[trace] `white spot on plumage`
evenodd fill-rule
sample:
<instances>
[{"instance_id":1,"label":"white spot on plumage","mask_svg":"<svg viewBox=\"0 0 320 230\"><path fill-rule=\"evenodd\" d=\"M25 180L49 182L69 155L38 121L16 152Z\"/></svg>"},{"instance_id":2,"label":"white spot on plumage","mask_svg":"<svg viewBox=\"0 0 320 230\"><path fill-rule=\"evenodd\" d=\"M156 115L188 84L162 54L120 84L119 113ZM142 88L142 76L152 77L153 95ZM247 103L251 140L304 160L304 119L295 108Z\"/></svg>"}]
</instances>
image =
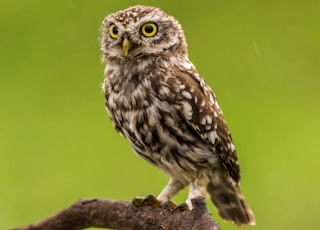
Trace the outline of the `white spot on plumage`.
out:
<instances>
[{"instance_id":1,"label":"white spot on plumage","mask_svg":"<svg viewBox=\"0 0 320 230\"><path fill-rule=\"evenodd\" d=\"M173 121L172 117L168 116L165 116L164 119L165 119L165 123L170 127L174 127L176 125L174 119Z\"/></svg>"},{"instance_id":2,"label":"white spot on plumage","mask_svg":"<svg viewBox=\"0 0 320 230\"><path fill-rule=\"evenodd\" d=\"M150 104L147 100L144 100L143 102L143 106L144 104L147 108Z\"/></svg>"},{"instance_id":3,"label":"white spot on plumage","mask_svg":"<svg viewBox=\"0 0 320 230\"><path fill-rule=\"evenodd\" d=\"M205 100L202 100L200 104L200 106L204 106L205 104Z\"/></svg>"},{"instance_id":4,"label":"white spot on plumage","mask_svg":"<svg viewBox=\"0 0 320 230\"><path fill-rule=\"evenodd\" d=\"M206 121L207 124L212 124L212 117L210 115L206 115L206 119L207 123Z\"/></svg>"},{"instance_id":5,"label":"white spot on plumage","mask_svg":"<svg viewBox=\"0 0 320 230\"><path fill-rule=\"evenodd\" d=\"M188 92L184 90L183 92L182 90L182 95L187 99L192 99L192 95Z\"/></svg>"},{"instance_id":6,"label":"white spot on plumage","mask_svg":"<svg viewBox=\"0 0 320 230\"><path fill-rule=\"evenodd\" d=\"M212 94L210 94L210 101L213 105L215 102L215 101Z\"/></svg>"},{"instance_id":7,"label":"white spot on plumage","mask_svg":"<svg viewBox=\"0 0 320 230\"><path fill-rule=\"evenodd\" d=\"M184 89L186 88L184 84L180 84L178 87L178 88L183 90Z\"/></svg>"},{"instance_id":8,"label":"white spot on plumage","mask_svg":"<svg viewBox=\"0 0 320 230\"><path fill-rule=\"evenodd\" d=\"M215 104L215 105L217 109L221 112L220 107L217 101Z\"/></svg>"},{"instance_id":9,"label":"white spot on plumage","mask_svg":"<svg viewBox=\"0 0 320 230\"><path fill-rule=\"evenodd\" d=\"M235 151L235 147L233 143L231 143L230 145L230 149L233 153Z\"/></svg>"},{"instance_id":10,"label":"white spot on plumage","mask_svg":"<svg viewBox=\"0 0 320 230\"><path fill-rule=\"evenodd\" d=\"M166 86L161 86L159 90L159 93L162 95L169 95L170 93L170 89Z\"/></svg>"},{"instance_id":11,"label":"white spot on plumage","mask_svg":"<svg viewBox=\"0 0 320 230\"><path fill-rule=\"evenodd\" d=\"M190 62L189 61L185 61L181 63L184 68L187 69L194 69L194 65Z\"/></svg>"},{"instance_id":12,"label":"white spot on plumage","mask_svg":"<svg viewBox=\"0 0 320 230\"><path fill-rule=\"evenodd\" d=\"M183 104L183 108L184 114L187 120L191 120L192 118L193 112L192 107L188 102L184 101Z\"/></svg>"},{"instance_id":13,"label":"white spot on plumage","mask_svg":"<svg viewBox=\"0 0 320 230\"><path fill-rule=\"evenodd\" d=\"M214 144L216 139L218 139L218 136L216 130L212 131L209 133L209 139L212 144Z\"/></svg>"}]
</instances>

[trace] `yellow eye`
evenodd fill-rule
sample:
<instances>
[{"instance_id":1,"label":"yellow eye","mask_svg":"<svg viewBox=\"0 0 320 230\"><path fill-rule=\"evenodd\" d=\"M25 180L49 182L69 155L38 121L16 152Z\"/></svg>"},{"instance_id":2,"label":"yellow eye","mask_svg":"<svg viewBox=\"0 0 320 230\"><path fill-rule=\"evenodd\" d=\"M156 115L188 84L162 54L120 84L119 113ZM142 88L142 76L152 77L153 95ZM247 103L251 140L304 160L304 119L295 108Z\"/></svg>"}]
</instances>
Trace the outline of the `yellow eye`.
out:
<instances>
[{"instance_id":1,"label":"yellow eye","mask_svg":"<svg viewBox=\"0 0 320 230\"><path fill-rule=\"evenodd\" d=\"M154 36L157 32L157 25L154 23L147 23L143 25L141 29L142 34L146 37L150 37Z\"/></svg>"},{"instance_id":2,"label":"yellow eye","mask_svg":"<svg viewBox=\"0 0 320 230\"><path fill-rule=\"evenodd\" d=\"M116 39L119 32L118 27L117 28L115 24L111 24L109 28L109 33L111 37L115 39L115 37Z\"/></svg>"}]
</instances>

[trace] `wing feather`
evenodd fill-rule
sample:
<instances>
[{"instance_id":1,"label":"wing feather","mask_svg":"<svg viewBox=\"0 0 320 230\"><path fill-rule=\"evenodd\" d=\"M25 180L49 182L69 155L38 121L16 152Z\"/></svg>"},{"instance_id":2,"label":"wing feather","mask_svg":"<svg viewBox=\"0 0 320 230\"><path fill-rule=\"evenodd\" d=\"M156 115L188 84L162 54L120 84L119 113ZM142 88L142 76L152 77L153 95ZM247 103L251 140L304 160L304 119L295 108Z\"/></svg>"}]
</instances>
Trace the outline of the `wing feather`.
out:
<instances>
[{"instance_id":1,"label":"wing feather","mask_svg":"<svg viewBox=\"0 0 320 230\"><path fill-rule=\"evenodd\" d=\"M205 80L200 76L196 70L192 69L186 71L180 70L174 73L174 77L185 87L181 87L181 97L179 101L181 105L181 116L187 123L202 139L205 142L212 147L214 153L218 154L220 162L226 169L230 175L236 182L240 182L240 170L234 145L228 128L216 98L210 87L206 84Z\"/></svg>"}]
</instances>

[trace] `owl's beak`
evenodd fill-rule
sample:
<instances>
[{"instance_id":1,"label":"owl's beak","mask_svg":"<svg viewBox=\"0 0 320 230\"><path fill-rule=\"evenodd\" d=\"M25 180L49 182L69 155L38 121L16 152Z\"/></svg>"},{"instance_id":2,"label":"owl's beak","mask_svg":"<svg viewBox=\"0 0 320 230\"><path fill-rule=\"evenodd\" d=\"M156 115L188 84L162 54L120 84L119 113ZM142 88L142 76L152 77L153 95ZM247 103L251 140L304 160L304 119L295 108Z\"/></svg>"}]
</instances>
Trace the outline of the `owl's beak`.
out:
<instances>
[{"instance_id":1,"label":"owl's beak","mask_svg":"<svg viewBox=\"0 0 320 230\"><path fill-rule=\"evenodd\" d=\"M122 45L123 51L125 56L127 56L129 52L132 48L132 43L128 38L124 38L123 42L122 40Z\"/></svg>"}]
</instances>

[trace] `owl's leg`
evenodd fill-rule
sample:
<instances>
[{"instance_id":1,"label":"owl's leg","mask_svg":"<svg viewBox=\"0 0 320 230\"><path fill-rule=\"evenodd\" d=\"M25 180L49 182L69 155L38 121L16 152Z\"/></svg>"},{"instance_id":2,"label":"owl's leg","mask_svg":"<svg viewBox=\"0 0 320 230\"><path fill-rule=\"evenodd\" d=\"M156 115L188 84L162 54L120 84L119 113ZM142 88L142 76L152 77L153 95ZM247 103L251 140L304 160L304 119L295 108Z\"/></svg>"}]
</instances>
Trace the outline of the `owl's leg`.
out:
<instances>
[{"instance_id":1,"label":"owl's leg","mask_svg":"<svg viewBox=\"0 0 320 230\"><path fill-rule=\"evenodd\" d=\"M176 206L173 206L172 209L174 211L178 210L181 211L192 210L193 208L191 201L191 199L197 198L198 197L202 197L203 193L203 191L204 187L200 185L199 186L199 182L193 182L189 184L189 192L187 200L183 203Z\"/></svg>"},{"instance_id":2,"label":"owl's leg","mask_svg":"<svg viewBox=\"0 0 320 230\"><path fill-rule=\"evenodd\" d=\"M169 181L169 182L165 188L162 191L157 198L159 201L163 203L168 201L174 196L187 185L187 182L178 180L171 178Z\"/></svg>"},{"instance_id":3,"label":"owl's leg","mask_svg":"<svg viewBox=\"0 0 320 230\"><path fill-rule=\"evenodd\" d=\"M192 182L191 184L190 182L189 188L189 192L188 197L185 203L188 206L189 210L192 210L193 208L191 201L193 199L199 197L203 197L203 195L204 187L203 187L196 182Z\"/></svg>"},{"instance_id":4,"label":"owl's leg","mask_svg":"<svg viewBox=\"0 0 320 230\"><path fill-rule=\"evenodd\" d=\"M162 204L162 207L168 210L174 211L179 208L180 205L177 206L175 203L170 200L173 196L174 196L187 185L187 182L171 178L169 181L169 182L165 188L162 191L157 198Z\"/></svg>"}]
</instances>

